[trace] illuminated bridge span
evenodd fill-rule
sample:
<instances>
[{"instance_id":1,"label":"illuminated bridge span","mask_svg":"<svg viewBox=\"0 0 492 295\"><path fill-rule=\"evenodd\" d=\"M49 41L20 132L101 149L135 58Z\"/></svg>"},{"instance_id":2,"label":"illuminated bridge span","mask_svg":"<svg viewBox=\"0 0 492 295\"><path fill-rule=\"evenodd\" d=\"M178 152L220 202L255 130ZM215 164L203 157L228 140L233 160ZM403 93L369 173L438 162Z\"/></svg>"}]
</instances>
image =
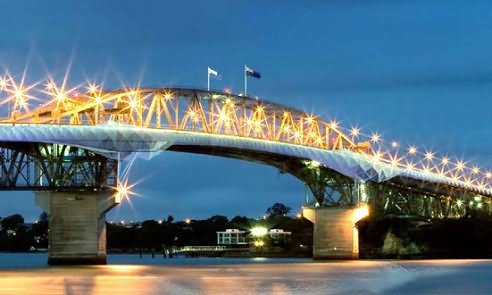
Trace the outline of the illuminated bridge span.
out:
<instances>
[{"instance_id":1,"label":"illuminated bridge span","mask_svg":"<svg viewBox=\"0 0 492 295\"><path fill-rule=\"evenodd\" d=\"M315 207L349 207L369 203L371 214L392 214L430 218L461 217L479 211L489 212L492 173L458 160L442 157L431 151L422 152L415 147L402 148L396 141L386 145L378 133L364 136L358 128L344 129L335 121L327 121L315 115L263 100L224 93L182 88L141 88L107 91L90 84L87 91L56 86L53 82L47 82L46 88L37 92L35 88L19 85L10 79L0 79L0 99L4 95L2 104L8 104L11 110L0 122L0 189L22 189L48 192L38 193L37 202L49 212L67 205L55 203L54 192L65 194L76 193L81 200L88 191L103 193L116 187L115 202L127 195L126 189L118 181L118 160L136 152L154 153L168 150L225 156L268 164L297 177L309 187L315 200ZM325 223L323 215L306 212L306 216L316 224ZM112 205L104 206L95 204L102 216ZM321 256L332 256L333 249L327 252ZM97 228L102 226L98 220Z\"/></svg>"}]
</instances>

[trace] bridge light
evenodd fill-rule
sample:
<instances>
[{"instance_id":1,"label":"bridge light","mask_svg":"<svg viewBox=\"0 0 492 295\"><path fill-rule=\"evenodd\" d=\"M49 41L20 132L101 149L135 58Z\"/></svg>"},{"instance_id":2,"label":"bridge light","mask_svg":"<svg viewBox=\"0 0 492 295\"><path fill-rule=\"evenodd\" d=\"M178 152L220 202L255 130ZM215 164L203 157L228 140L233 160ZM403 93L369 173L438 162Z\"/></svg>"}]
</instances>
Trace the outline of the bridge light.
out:
<instances>
[{"instance_id":1,"label":"bridge light","mask_svg":"<svg viewBox=\"0 0 492 295\"><path fill-rule=\"evenodd\" d=\"M138 103L136 99L130 99L129 104L132 109L136 109L138 105Z\"/></svg>"},{"instance_id":2,"label":"bridge light","mask_svg":"<svg viewBox=\"0 0 492 295\"><path fill-rule=\"evenodd\" d=\"M164 93L164 97L163 95L165 101L169 101L172 97L172 93L168 92Z\"/></svg>"},{"instance_id":3,"label":"bridge light","mask_svg":"<svg viewBox=\"0 0 492 295\"><path fill-rule=\"evenodd\" d=\"M297 131L294 133L294 137L297 138L301 137L300 136L300 132L298 131Z\"/></svg>"},{"instance_id":4,"label":"bridge light","mask_svg":"<svg viewBox=\"0 0 492 295\"><path fill-rule=\"evenodd\" d=\"M309 124L312 124L314 120L313 116L308 116L307 115L306 120Z\"/></svg>"},{"instance_id":5,"label":"bridge light","mask_svg":"<svg viewBox=\"0 0 492 295\"><path fill-rule=\"evenodd\" d=\"M351 136L356 137L360 134L360 129L358 128L352 127L354 128L351 128L350 132Z\"/></svg>"},{"instance_id":6,"label":"bridge light","mask_svg":"<svg viewBox=\"0 0 492 295\"><path fill-rule=\"evenodd\" d=\"M394 141L391 143L391 145L393 148L397 148L399 146L398 142Z\"/></svg>"},{"instance_id":7,"label":"bridge light","mask_svg":"<svg viewBox=\"0 0 492 295\"><path fill-rule=\"evenodd\" d=\"M432 161L434 157L434 153L430 152L426 152L425 157L426 160Z\"/></svg>"},{"instance_id":8,"label":"bridge light","mask_svg":"<svg viewBox=\"0 0 492 295\"><path fill-rule=\"evenodd\" d=\"M88 90L90 94L95 95L98 91L99 93L99 88L96 84L90 83L89 82Z\"/></svg>"},{"instance_id":9,"label":"bridge light","mask_svg":"<svg viewBox=\"0 0 492 295\"><path fill-rule=\"evenodd\" d=\"M488 173L487 171L485 175L486 177L487 178L491 179L492 177L492 172L488 171Z\"/></svg>"},{"instance_id":10,"label":"bridge light","mask_svg":"<svg viewBox=\"0 0 492 295\"><path fill-rule=\"evenodd\" d=\"M397 166L399 165L399 160L397 158L393 158L391 161L391 165L396 167Z\"/></svg>"},{"instance_id":11,"label":"bridge light","mask_svg":"<svg viewBox=\"0 0 492 295\"><path fill-rule=\"evenodd\" d=\"M406 168L410 170L414 170L415 168L415 166L412 162L408 162L406 166Z\"/></svg>"},{"instance_id":12,"label":"bridge light","mask_svg":"<svg viewBox=\"0 0 492 295\"><path fill-rule=\"evenodd\" d=\"M379 151L375 151L373 154L373 156L376 160L380 160L383 156L384 155L381 151L377 150Z\"/></svg>"},{"instance_id":13,"label":"bridge light","mask_svg":"<svg viewBox=\"0 0 492 295\"><path fill-rule=\"evenodd\" d=\"M66 95L62 92L59 92L58 94L57 92L56 99L58 102L62 102L66 99Z\"/></svg>"},{"instance_id":14,"label":"bridge light","mask_svg":"<svg viewBox=\"0 0 492 295\"><path fill-rule=\"evenodd\" d=\"M375 143L379 142L381 138L380 134L376 133L373 133L371 136L371 141Z\"/></svg>"},{"instance_id":15,"label":"bridge light","mask_svg":"<svg viewBox=\"0 0 492 295\"><path fill-rule=\"evenodd\" d=\"M263 112L264 111L264 107L260 105L256 107L256 111L259 112Z\"/></svg>"},{"instance_id":16,"label":"bridge light","mask_svg":"<svg viewBox=\"0 0 492 295\"><path fill-rule=\"evenodd\" d=\"M225 101L225 105L226 103L227 105L232 103L232 102L231 98L227 98Z\"/></svg>"},{"instance_id":17,"label":"bridge light","mask_svg":"<svg viewBox=\"0 0 492 295\"><path fill-rule=\"evenodd\" d=\"M480 168L476 166L475 165L472 169L472 173L474 174L478 174L480 172Z\"/></svg>"},{"instance_id":18,"label":"bridge light","mask_svg":"<svg viewBox=\"0 0 492 295\"><path fill-rule=\"evenodd\" d=\"M291 113L285 111L284 110L283 115L284 118L289 116L290 114Z\"/></svg>"},{"instance_id":19,"label":"bridge light","mask_svg":"<svg viewBox=\"0 0 492 295\"><path fill-rule=\"evenodd\" d=\"M14 97L17 99L22 99L24 97L24 93L23 89L19 88L20 89L16 89L14 92Z\"/></svg>"},{"instance_id":20,"label":"bridge light","mask_svg":"<svg viewBox=\"0 0 492 295\"><path fill-rule=\"evenodd\" d=\"M448 157L443 157L441 162L443 165L447 165L449 162L449 161Z\"/></svg>"},{"instance_id":21,"label":"bridge light","mask_svg":"<svg viewBox=\"0 0 492 295\"><path fill-rule=\"evenodd\" d=\"M456 165L456 168L461 171L462 170L465 168L465 163L462 161L458 161Z\"/></svg>"},{"instance_id":22,"label":"bridge light","mask_svg":"<svg viewBox=\"0 0 492 295\"><path fill-rule=\"evenodd\" d=\"M410 146L408 149L408 154L413 155L415 155L417 152L417 148L414 146Z\"/></svg>"},{"instance_id":23,"label":"bridge light","mask_svg":"<svg viewBox=\"0 0 492 295\"><path fill-rule=\"evenodd\" d=\"M99 104L102 102L102 97L98 95L98 96L95 97L95 101L98 105Z\"/></svg>"},{"instance_id":24,"label":"bridge light","mask_svg":"<svg viewBox=\"0 0 492 295\"><path fill-rule=\"evenodd\" d=\"M0 90L5 90L7 87L8 83L6 78L2 77L0 77Z\"/></svg>"},{"instance_id":25,"label":"bridge light","mask_svg":"<svg viewBox=\"0 0 492 295\"><path fill-rule=\"evenodd\" d=\"M332 121L329 123L329 127L332 129L337 129L338 127L338 122L334 121Z\"/></svg>"}]
</instances>

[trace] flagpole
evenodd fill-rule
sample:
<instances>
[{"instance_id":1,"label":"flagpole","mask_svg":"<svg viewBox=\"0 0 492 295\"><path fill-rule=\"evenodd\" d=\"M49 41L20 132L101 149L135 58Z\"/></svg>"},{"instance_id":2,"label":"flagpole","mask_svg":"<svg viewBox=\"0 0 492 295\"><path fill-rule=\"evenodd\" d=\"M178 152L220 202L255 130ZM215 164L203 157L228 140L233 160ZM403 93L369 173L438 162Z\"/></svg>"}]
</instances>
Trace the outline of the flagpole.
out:
<instances>
[{"instance_id":1,"label":"flagpole","mask_svg":"<svg viewBox=\"0 0 492 295\"><path fill-rule=\"evenodd\" d=\"M244 67L244 96L247 96L247 79L246 64Z\"/></svg>"}]
</instances>

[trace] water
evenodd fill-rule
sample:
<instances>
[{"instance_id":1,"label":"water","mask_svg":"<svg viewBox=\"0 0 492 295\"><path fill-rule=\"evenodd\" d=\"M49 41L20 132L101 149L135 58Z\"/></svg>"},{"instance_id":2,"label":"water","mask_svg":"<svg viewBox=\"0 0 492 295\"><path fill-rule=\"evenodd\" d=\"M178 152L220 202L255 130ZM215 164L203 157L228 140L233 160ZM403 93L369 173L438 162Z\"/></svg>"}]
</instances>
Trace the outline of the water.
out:
<instances>
[{"instance_id":1,"label":"water","mask_svg":"<svg viewBox=\"0 0 492 295\"><path fill-rule=\"evenodd\" d=\"M0 294L89 294L93 295L110 294L141 294L145 295L164 294L186 295L191 294L433 294L492 294L492 261L480 260L366 261L313 261L309 259L273 259L237 258L184 258L164 259L158 256L153 259L148 255L142 259L135 255L110 255L108 260L110 264L106 266L64 267L46 267L47 255L42 253L30 254L0 254Z\"/></svg>"}]
</instances>

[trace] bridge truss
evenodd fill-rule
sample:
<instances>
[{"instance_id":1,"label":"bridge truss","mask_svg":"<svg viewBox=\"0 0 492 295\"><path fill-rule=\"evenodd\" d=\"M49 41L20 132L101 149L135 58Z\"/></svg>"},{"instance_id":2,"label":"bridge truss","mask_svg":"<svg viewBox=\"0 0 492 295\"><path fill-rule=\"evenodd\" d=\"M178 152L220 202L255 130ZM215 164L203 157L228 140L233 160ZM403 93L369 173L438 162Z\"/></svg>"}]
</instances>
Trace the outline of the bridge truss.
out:
<instances>
[{"instance_id":1,"label":"bridge truss","mask_svg":"<svg viewBox=\"0 0 492 295\"><path fill-rule=\"evenodd\" d=\"M37 143L1 143L0 148L0 190L57 191L96 191L107 190L116 187L117 162L87 150L66 145Z\"/></svg>"},{"instance_id":2,"label":"bridge truss","mask_svg":"<svg viewBox=\"0 0 492 295\"><path fill-rule=\"evenodd\" d=\"M50 80L41 93L49 98L31 110L29 101L42 101L9 78L0 82L0 89L9 95L1 102L12 104L12 110L9 115L0 121L0 125L101 126L127 126L156 130L161 129L235 138L255 139L272 143L282 143L328 151L349 151L369 157L376 163L403 170L422 179L400 176L378 183L370 180L365 183L342 174L307 157L288 157L252 151L188 146L172 146L167 149L220 155L261 162L274 166L301 179L310 189L318 205L339 206L349 206L359 202L370 202L372 207L388 214L415 215L440 218L465 215L472 210L489 210L489 198L492 194L492 172L482 170L475 166L468 167L465 162L444 157L438 159L435 153L428 151L420 155L414 146L402 152L397 143L392 143L393 150L382 149L380 134L374 133L366 140L359 140L360 130L353 127L348 133L335 121L326 121L314 115L266 101L226 93L177 88L138 88L107 91L90 84L87 91L82 93L76 88L66 89L65 85L59 87ZM116 173L117 161L109 159L88 150L62 145L11 143L1 144L2 160L0 189L73 189L112 187L117 186ZM446 183L434 183L425 179L445 179Z\"/></svg>"}]
</instances>

